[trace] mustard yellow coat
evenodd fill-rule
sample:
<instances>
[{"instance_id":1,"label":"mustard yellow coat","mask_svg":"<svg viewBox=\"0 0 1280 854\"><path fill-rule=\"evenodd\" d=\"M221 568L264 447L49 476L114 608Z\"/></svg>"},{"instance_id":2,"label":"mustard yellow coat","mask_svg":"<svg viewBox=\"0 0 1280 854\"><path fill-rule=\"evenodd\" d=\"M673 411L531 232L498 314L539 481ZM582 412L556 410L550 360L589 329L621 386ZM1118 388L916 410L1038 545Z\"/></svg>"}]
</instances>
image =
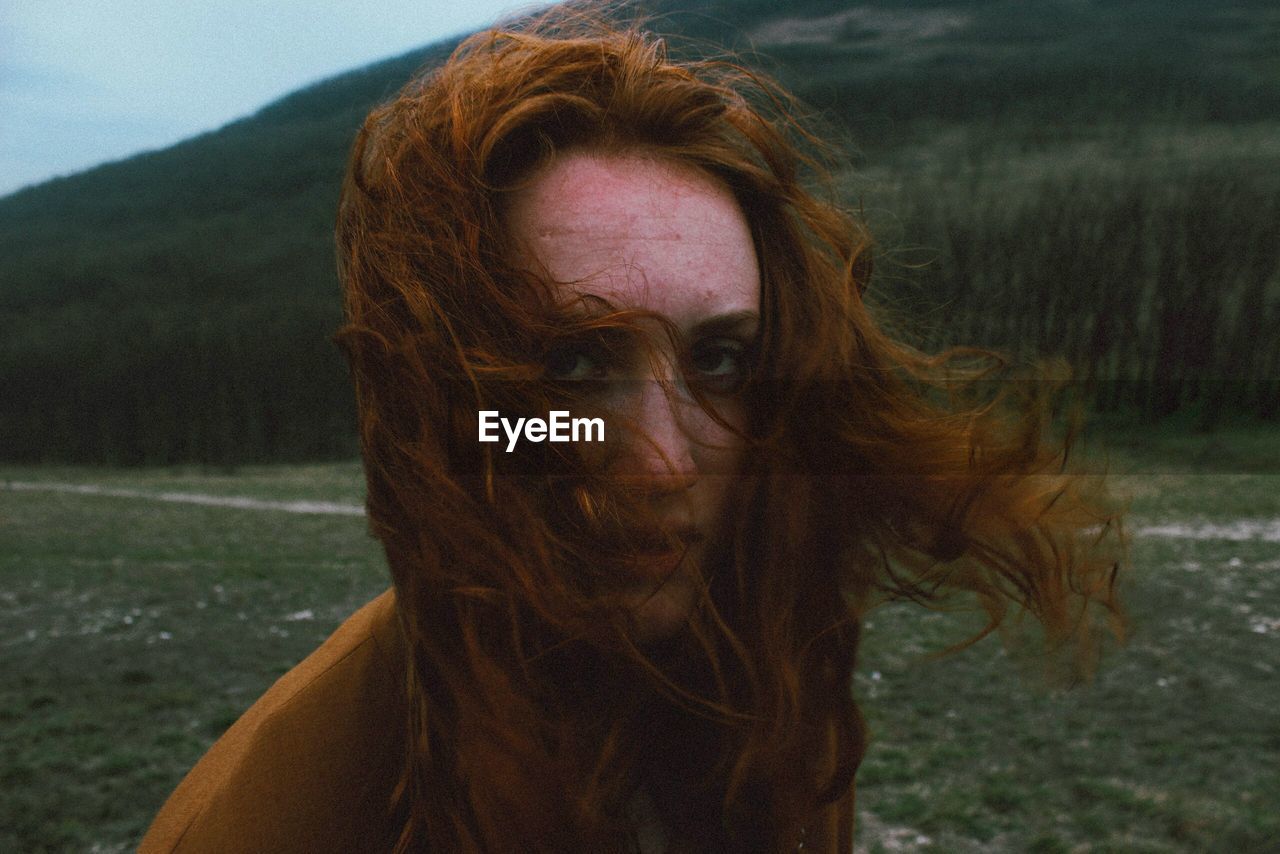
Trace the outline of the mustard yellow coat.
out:
<instances>
[{"instance_id":1,"label":"mustard yellow coat","mask_svg":"<svg viewBox=\"0 0 1280 854\"><path fill-rule=\"evenodd\" d=\"M404 818L388 810L405 755L406 710L402 688L407 656L396 619L394 592L389 590L356 612L319 648L280 679L215 743L166 801L140 845L140 854L269 852L306 854L389 851L394 845ZM809 828L803 851L848 854L852 849L853 795L830 810L822 828Z\"/></svg>"}]
</instances>

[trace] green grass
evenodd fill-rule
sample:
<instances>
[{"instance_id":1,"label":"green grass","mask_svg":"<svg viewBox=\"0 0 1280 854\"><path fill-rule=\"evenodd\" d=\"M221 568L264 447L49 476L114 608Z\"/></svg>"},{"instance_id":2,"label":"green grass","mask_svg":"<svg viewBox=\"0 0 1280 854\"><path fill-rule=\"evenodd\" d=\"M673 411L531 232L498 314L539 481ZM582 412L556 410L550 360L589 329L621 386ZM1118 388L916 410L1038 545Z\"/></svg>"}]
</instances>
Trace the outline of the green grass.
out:
<instances>
[{"instance_id":1,"label":"green grass","mask_svg":"<svg viewBox=\"0 0 1280 854\"><path fill-rule=\"evenodd\" d=\"M134 845L163 799L204 750L270 683L314 648L339 622L388 584L378 548L365 534L363 518L347 516L310 516L106 497L0 490L0 724L6 732L0 752L0 851L87 850L99 842L109 850ZM299 476L310 470L320 476L310 497L342 501L359 492L358 467L344 466L247 471L236 489L228 488L230 476L82 470L73 474L82 481L157 491L235 492L279 499L299 498ZM5 470L0 480L36 479L41 472ZM56 470L47 479L70 480L73 472Z\"/></svg>"},{"instance_id":2,"label":"green grass","mask_svg":"<svg viewBox=\"0 0 1280 854\"><path fill-rule=\"evenodd\" d=\"M983 851L1263 851L1280 838L1280 778L1275 774L1280 744L1280 543L1160 537L1140 534L1144 526L1280 519L1280 432L1253 428L1207 434L1111 428L1084 446L1091 468L1110 470L1116 490L1130 500L1133 565L1125 598L1132 626L1128 645L1109 649L1092 682L1069 691L1051 689L1038 677L1043 665L1025 648L1010 652L992 640L942 660L928 655L964 638L967 620L900 605L882 609L869 619L854 689L872 726L873 743L859 775L860 844L871 850Z\"/></svg>"},{"instance_id":3,"label":"green grass","mask_svg":"<svg viewBox=\"0 0 1280 854\"><path fill-rule=\"evenodd\" d=\"M890 606L871 615L854 688L872 728L872 744L859 777L859 846L867 850L981 851L1261 851L1280 835L1280 776L1280 543L1136 537L1128 602L1133 620L1132 641L1110 651L1092 683L1067 692L1041 686L1034 657L988 641L944 660L927 655L963 637L967 617ZM358 517L304 515L0 488L0 851L125 850L132 847L167 794L205 749L271 682L316 646L341 620L387 585L381 554ZM1130 495L1136 524L1280 517L1280 472L1256 465L1280 445L1275 433L1242 431L1213 439L1173 435L1118 437L1110 465ZM348 465L249 467L236 471L2 468L0 481L92 482L155 493L170 491L359 503L360 468Z\"/></svg>"},{"instance_id":4,"label":"green grass","mask_svg":"<svg viewBox=\"0 0 1280 854\"><path fill-rule=\"evenodd\" d=\"M883 609L870 619L855 688L871 724L873 743L859 777L860 810L876 816L876 824L909 828L930 839L936 850L1070 850L1085 843L1106 850L1261 850L1280 834L1280 821L1273 808L1280 800L1280 779L1274 774L1280 745L1280 544L1138 538L1132 551L1137 574L1128 595L1133 637L1127 647L1110 651L1092 683L1067 692L1049 690L1035 681L1036 663L1026 652L1011 656L997 643L985 643L938 662L926 656L964 636L958 621L904 607Z\"/></svg>"}]
</instances>

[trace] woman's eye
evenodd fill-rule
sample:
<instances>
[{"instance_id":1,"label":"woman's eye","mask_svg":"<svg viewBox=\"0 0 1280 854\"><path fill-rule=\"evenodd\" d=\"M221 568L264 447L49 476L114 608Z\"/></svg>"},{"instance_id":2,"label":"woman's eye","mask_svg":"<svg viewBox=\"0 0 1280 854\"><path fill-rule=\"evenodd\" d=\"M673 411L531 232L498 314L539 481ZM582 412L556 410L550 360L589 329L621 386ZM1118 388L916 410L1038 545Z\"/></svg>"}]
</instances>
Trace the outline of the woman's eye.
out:
<instances>
[{"instance_id":1,"label":"woman's eye","mask_svg":"<svg viewBox=\"0 0 1280 854\"><path fill-rule=\"evenodd\" d=\"M718 391L735 391L745 377L747 347L743 342L732 339L711 339L701 343L693 350L691 363L698 373L700 382Z\"/></svg>"},{"instance_id":2,"label":"woman's eye","mask_svg":"<svg viewBox=\"0 0 1280 854\"><path fill-rule=\"evenodd\" d=\"M572 382L600 379L604 377L605 371L604 361L600 356L581 346L567 346L552 351L545 360L547 375L555 381Z\"/></svg>"}]
</instances>

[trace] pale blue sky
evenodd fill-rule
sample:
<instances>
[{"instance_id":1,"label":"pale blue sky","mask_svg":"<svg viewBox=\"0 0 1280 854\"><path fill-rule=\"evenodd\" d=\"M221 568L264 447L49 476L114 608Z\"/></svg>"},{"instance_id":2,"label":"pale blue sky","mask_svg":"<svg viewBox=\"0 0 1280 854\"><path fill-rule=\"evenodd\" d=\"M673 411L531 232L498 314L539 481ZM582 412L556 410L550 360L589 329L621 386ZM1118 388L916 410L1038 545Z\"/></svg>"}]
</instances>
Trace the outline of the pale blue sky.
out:
<instances>
[{"instance_id":1,"label":"pale blue sky","mask_svg":"<svg viewBox=\"0 0 1280 854\"><path fill-rule=\"evenodd\" d=\"M513 0L309 0L116 0L0 0L0 196L41 180L171 144L236 119L308 83L492 23L500 16L546 4Z\"/></svg>"}]
</instances>

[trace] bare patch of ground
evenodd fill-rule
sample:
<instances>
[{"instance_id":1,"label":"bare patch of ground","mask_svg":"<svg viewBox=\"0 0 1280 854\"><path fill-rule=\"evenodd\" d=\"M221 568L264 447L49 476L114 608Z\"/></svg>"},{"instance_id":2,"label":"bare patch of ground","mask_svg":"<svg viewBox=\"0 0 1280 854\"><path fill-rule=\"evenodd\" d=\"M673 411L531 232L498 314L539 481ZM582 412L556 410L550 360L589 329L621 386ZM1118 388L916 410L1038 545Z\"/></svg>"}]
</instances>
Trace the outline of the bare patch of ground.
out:
<instances>
[{"instance_id":1,"label":"bare patch of ground","mask_svg":"<svg viewBox=\"0 0 1280 854\"><path fill-rule=\"evenodd\" d=\"M966 27L970 24L970 16L947 10L890 10L867 7L857 7L829 15L813 18L786 18L770 21L753 30L750 35L756 43L763 45L784 45L833 43L839 39L873 43L921 41L936 38Z\"/></svg>"},{"instance_id":2,"label":"bare patch of ground","mask_svg":"<svg viewBox=\"0 0 1280 854\"><path fill-rule=\"evenodd\" d=\"M1150 524L1137 527L1134 532L1137 536L1179 539L1208 540L1220 540L1237 542L1248 541L1259 541L1280 544L1280 519L1238 519L1230 522L1173 522L1162 524Z\"/></svg>"},{"instance_id":3,"label":"bare patch of ground","mask_svg":"<svg viewBox=\"0 0 1280 854\"><path fill-rule=\"evenodd\" d=\"M894 826L881 820L873 813L866 811L859 811L857 818L857 827L860 840L854 847L854 854L869 854L875 845L875 850L898 852L911 852L921 850L933 844L933 839L919 830L903 826Z\"/></svg>"}]
</instances>

